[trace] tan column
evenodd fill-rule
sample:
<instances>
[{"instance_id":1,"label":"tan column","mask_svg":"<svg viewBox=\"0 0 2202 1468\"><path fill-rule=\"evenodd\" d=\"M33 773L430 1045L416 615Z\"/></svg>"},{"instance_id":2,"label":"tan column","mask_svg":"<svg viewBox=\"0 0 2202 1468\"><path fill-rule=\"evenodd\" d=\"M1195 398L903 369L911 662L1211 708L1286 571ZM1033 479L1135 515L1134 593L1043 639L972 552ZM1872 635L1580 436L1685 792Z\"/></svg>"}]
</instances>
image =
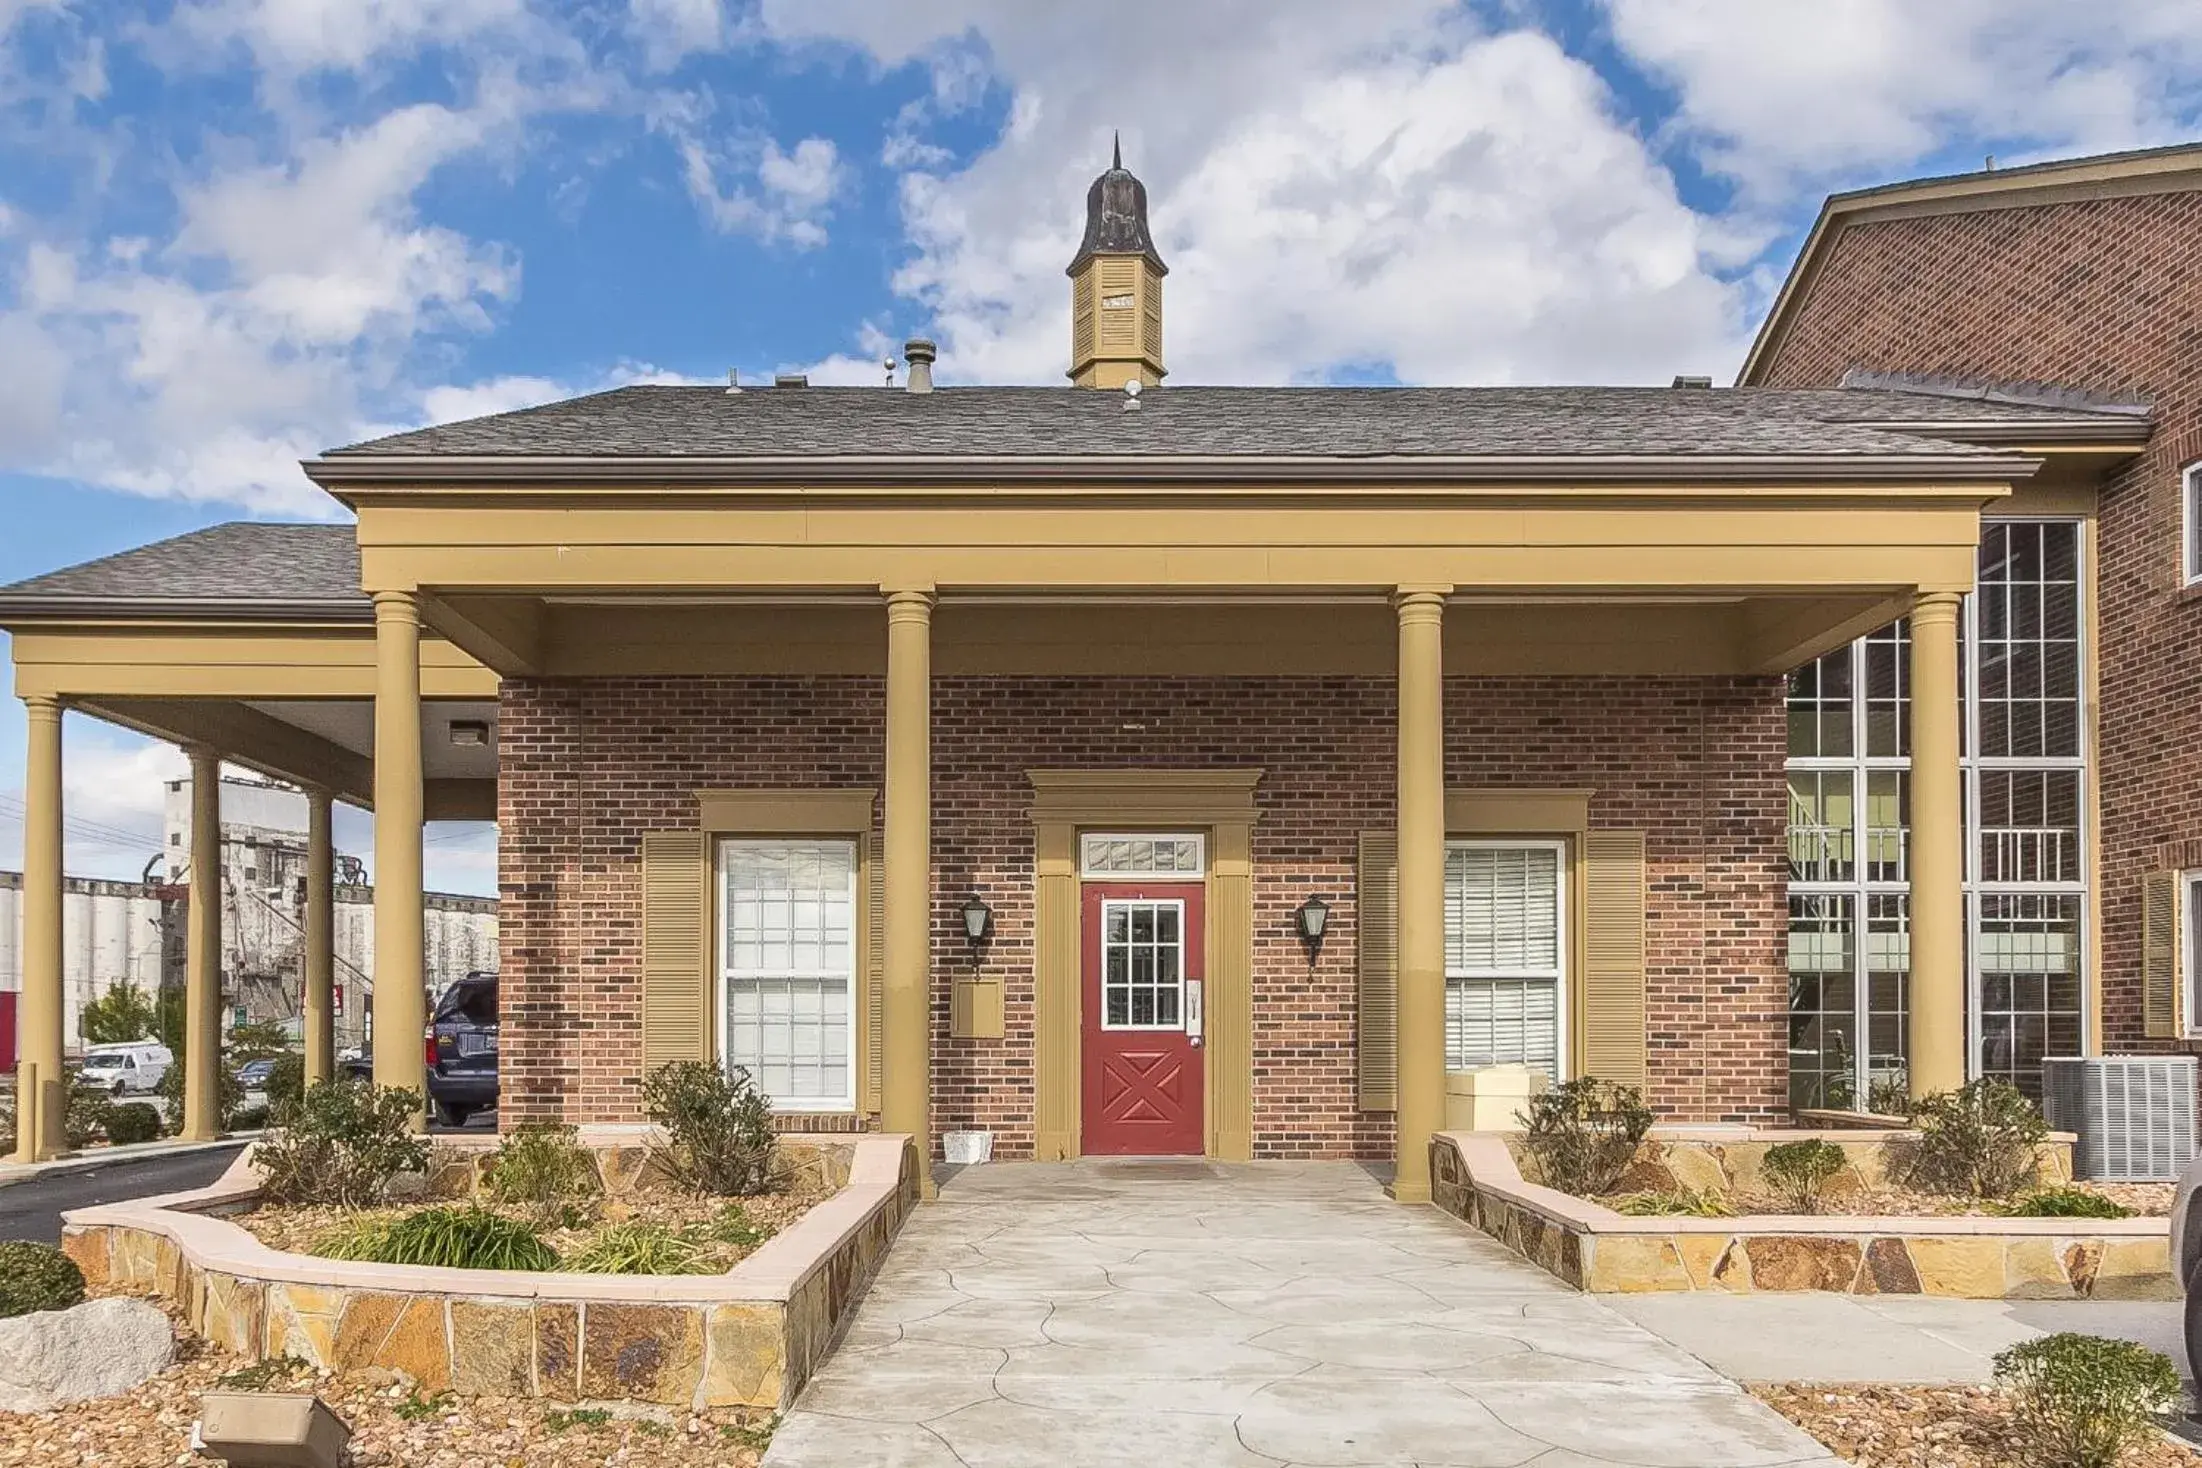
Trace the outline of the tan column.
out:
<instances>
[{"instance_id":1,"label":"tan column","mask_svg":"<svg viewBox=\"0 0 2202 1468\"><path fill-rule=\"evenodd\" d=\"M1960 782L1958 619L1961 597L1955 592L1930 592L1915 597L1910 619L1911 769L1909 783L1910 979L1910 1094L1917 1097L1957 1088L1966 1081L1966 989L1964 959L1963 832Z\"/></svg>"},{"instance_id":2,"label":"tan column","mask_svg":"<svg viewBox=\"0 0 2202 1468\"><path fill-rule=\"evenodd\" d=\"M326 790L308 790L309 814L302 957L305 1080L308 1085L331 1078L334 1073L334 961L333 906L334 864L331 796Z\"/></svg>"},{"instance_id":3,"label":"tan column","mask_svg":"<svg viewBox=\"0 0 2202 1468\"><path fill-rule=\"evenodd\" d=\"M931 1136L929 1106L930 1019L930 621L934 598L931 588L885 588L888 626L884 824L885 960L882 1129L914 1136L920 1161L919 1175L930 1192Z\"/></svg>"},{"instance_id":4,"label":"tan column","mask_svg":"<svg viewBox=\"0 0 2202 1468\"><path fill-rule=\"evenodd\" d=\"M419 654L420 627L417 595L410 592L379 592L374 595L377 647L373 788L375 801L373 1076L375 1085L422 1092L425 1128L423 859L424 787L422 761Z\"/></svg>"},{"instance_id":5,"label":"tan column","mask_svg":"<svg viewBox=\"0 0 2202 1468\"><path fill-rule=\"evenodd\" d=\"M210 1140L223 1135L219 1082L222 1018L222 881L220 807L220 758L214 750L190 747L191 819L186 944L187 961L184 1022L185 1074L180 1137L185 1140Z\"/></svg>"},{"instance_id":6,"label":"tan column","mask_svg":"<svg viewBox=\"0 0 2202 1468\"><path fill-rule=\"evenodd\" d=\"M28 724L23 867L22 941L23 963L18 1019L16 1160L30 1162L53 1156L64 1148L64 1002L62 966L64 869L63 860L62 709L57 699L29 695L25 700Z\"/></svg>"},{"instance_id":7,"label":"tan column","mask_svg":"<svg viewBox=\"0 0 2202 1468\"><path fill-rule=\"evenodd\" d=\"M1397 1083L1395 1199L1420 1203L1430 1199L1429 1146L1432 1135L1443 1126L1445 1083L1444 877L1445 849L1442 690L1442 623L1447 587L1401 587L1394 599L1398 622L1397 811L1398 876Z\"/></svg>"}]
</instances>

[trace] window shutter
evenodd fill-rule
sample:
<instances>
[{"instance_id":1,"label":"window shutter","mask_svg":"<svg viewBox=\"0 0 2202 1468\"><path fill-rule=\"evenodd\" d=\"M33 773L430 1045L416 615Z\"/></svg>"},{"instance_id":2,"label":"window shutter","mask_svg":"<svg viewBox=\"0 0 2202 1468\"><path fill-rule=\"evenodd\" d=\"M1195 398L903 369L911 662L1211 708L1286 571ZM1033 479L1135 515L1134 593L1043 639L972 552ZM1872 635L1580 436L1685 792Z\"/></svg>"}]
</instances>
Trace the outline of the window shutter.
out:
<instances>
[{"instance_id":1,"label":"window shutter","mask_svg":"<svg viewBox=\"0 0 2202 1468\"><path fill-rule=\"evenodd\" d=\"M2178 1038L2184 1009L2183 947L2181 937L2179 874L2170 870L2147 873L2142 877L2142 994L2145 1035L2153 1040Z\"/></svg>"},{"instance_id":2,"label":"window shutter","mask_svg":"<svg viewBox=\"0 0 2202 1468\"><path fill-rule=\"evenodd\" d=\"M1581 992L1584 1074L1640 1088L1646 1082L1645 949L1646 853L1643 832L1595 830L1585 833L1586 942Z\"/></svg>"},{"instance_id":3,"label":"window shutter","mask_svg":"<svg viewBox=\"0 0 2202 1468\"><path fill-rule=\"evenodd\" d=\"M643 903L643 1074L677 1060L710 1060L708 920L709 862L707 838L701 832L653 832L642 837Z\"/></svg>"},{"instance_id":4,"label":"window shutter","mask_svg":"<svg viewBox=\"0 0 2202 1468\"><path fill-rule=\"evenodd\" d=\"M1397 1107L1397 937L1398 891L1397 838L1391 830L1360 834L1356 893L1358 960L1358 1106L1365 1111L1395 1111Z\"/></svg>"},{"instance_id":5,"label":"window shutter","mask_svg":"<svg viewBox=\"0 0 2202 1468\"><path fill-rule=\"evenodd\" d=\"M864 875L865 956L859 979L862 989L857 1010L862 1028L860 1055L864 1058L859 1087L858 1110L875 1114L879 1111L883 1070L885 924L883 836L877 831L866 833L862 840L862 864Z\"/></svg>"}]
</instances>

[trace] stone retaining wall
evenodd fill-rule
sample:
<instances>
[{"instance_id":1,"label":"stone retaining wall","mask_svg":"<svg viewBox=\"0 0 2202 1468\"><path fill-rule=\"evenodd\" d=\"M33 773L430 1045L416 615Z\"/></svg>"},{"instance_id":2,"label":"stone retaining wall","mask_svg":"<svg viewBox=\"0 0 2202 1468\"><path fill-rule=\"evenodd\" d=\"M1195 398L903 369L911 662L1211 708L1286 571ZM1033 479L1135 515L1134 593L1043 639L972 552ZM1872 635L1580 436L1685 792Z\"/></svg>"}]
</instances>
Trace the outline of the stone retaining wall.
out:
<instances>
[{"instance_id":1,"label":"stone retaining wall","mask_svg":"<svg viewBox=\"0 0 2202 1468\"><path fill-rule=\"evenodd\" d=\"M1773 1133L1743 1126L1681 1126L1656 1128L1640 1145L1636 1157L1615 1192L1669 1191L1682 1188L1726 1193L1761 1190L1764 1155L1775 1145L1815 1139L1833 1144L1844 1153L1846 1167L1827 1182L1822 1192L1832 1199L1887 1185L1891 1168L1919 1135L1902 1125L1870 1127L1860 1125L1819 1129L1787 1129ZM2041 1180L2048 1185L2070 1182L2073 1133L2050 1133L2036 1148ZM1509 1133L1509 1151L1524 1176L1536 1175L1518 1134Z\"/></svg>"},{"instance_id":2,"label":"stone retaining wall","mask_svg":"<svg viewBox=\"0 0 2202 1468\"><path fill-rule=\"evenodd\" d=\"M1633 1217L1523 1179L1504 1136L1490 1133L1440 1133L1432 1143L1433 1201L1579 1290L1602 1292L1717 1290L1730 1292L1811 1291L1998 1299L2177 1299L2165 1219L2088 1220L1972 1217L1850 1217L1826 1215L1767 1215L1733 1218ZM1740 1166L1731 1147L1727 1166Z\"/></svg>"},{"instance_id":3,"label":"stone retaining wall","mask_svg":"<svg viewBox=\"0 0 2202 1468\"><path fill-rule=\"evenodd\" d=\"M65 1213L63 1246L90 1280L161 1295L183 1304L191 1329L226 1348L258 1358L291 1356L335 1372L380 1367L408 1372L426 1393L535 1396L560 1401L642 1401L680 1408L742 1405L784 1410L825 1353L918 1195L917 1155L903 1135L878 1135L821 1144L804 1164L845 1171L845 1186L725 1274L712 1276L615 1276L410 1268L332 1260L273 1250L217 1214L244 1211L258 1198L247 1155L210 1189Z\"/></svg>"}]
</instances>

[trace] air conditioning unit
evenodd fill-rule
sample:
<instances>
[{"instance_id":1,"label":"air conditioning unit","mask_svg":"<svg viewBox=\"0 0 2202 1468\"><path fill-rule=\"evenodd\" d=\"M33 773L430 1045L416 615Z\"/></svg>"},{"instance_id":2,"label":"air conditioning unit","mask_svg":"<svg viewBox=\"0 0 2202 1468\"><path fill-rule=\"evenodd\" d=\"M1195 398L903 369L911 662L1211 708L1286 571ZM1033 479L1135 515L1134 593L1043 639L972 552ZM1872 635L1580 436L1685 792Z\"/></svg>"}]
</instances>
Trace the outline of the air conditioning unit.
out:
<instances>
[{"instance_id":1,"label":"air conditioning unit","mask_svg":"<svg viewBox=\"0 0 2202 1468\"><path fill-rule=\"evenodd\" d=\"M2149 1055L2045 1059L2043 1111L2052 1129L2077 1133L2072 1165L2076 1179L2099 1181L2175 1181L2197 1153L2197 1058Z\"/></svg>"}]
</instances>

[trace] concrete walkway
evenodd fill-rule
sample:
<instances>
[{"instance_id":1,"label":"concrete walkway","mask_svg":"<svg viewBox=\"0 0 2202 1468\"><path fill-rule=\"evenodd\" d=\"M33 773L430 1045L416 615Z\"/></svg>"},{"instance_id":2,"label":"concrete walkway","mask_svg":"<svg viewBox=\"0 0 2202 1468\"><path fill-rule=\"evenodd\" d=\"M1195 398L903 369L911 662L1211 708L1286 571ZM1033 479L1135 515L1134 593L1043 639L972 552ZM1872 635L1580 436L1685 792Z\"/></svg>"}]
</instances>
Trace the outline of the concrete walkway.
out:
<instances>
[{"instance_id":1,"label":"concrete walkway","mask_svg":"<svg viewBox=\"0 0 2202 1468\"><path fill-rule=\"evenodd\" d=\"M1127 1464L1142 1468L1375 1468L1513 1468L1836 1468L1838 1461L1712 1370L1596 1300L1578 1295L1437 1210L1391 1204L1368 1173L1352 1165L1085 1162L1065 1165L1000 1164L963 1171L908 1222L842 1343L781 1426L767 1468L1064 1468Z\"/></svg>"},{"instance_id":2,"label":"concrete walkway","mask_svg":"<svg viewBox=\"0 0 2202 1468\"><path fill-rule=\"evenodd\" d=\"M1746 1381L1969 1383L1990 1380L1994 1354L2021 1341L2061 1331L2135 1340L2167 1355L2186 1373L2181 1308L2177 1303L2084 1301L1983 1301L1897 1296L1864 1297L1821 1294L1728 1295L1705 1293L1599 1297L1619 1312L1731 1378Z\"/></svg>"}]
</instances>

